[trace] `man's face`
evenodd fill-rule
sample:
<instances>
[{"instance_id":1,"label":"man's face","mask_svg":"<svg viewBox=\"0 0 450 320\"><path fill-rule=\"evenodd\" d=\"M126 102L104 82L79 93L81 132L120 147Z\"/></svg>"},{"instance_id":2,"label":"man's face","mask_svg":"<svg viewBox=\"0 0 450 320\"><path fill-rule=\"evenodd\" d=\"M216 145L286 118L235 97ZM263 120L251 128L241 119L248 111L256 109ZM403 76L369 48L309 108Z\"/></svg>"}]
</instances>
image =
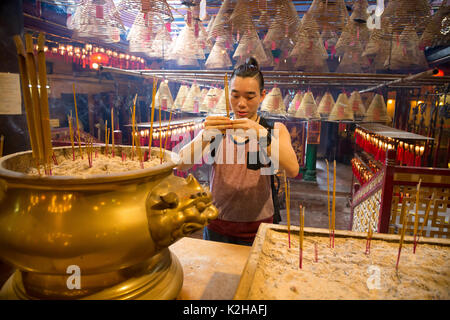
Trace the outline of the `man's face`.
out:
<instances>
[{"instance_id":1,"label":"man's face","mask_svg":"<svg viewBox=\"0 0 450 320\"><path fill-rule=\"evenodd\" d=\"M231 106L236 118L248 118L254 120L256 119L257 115L256 113L260 104L263 100L265 96L265 90L261 91L257 79L252 77L241 77L237 76L232 79L230 86L230 100Z\"/></svg>"}]
</instances>

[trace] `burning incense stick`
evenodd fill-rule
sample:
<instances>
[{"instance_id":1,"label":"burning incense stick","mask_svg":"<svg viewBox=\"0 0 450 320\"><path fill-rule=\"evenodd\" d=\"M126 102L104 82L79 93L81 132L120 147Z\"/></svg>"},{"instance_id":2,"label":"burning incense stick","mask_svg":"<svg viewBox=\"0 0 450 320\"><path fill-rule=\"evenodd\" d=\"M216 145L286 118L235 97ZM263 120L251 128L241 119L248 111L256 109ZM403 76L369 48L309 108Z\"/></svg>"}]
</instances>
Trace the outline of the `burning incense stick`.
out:
<instances>
[{"instance_id":1,"label":"burning incense stick","mask_svg":"<svg viewBox=\"0 0 450 320\"><path fill-rule=\"evenodd\" d=\"M172 110L170 110L169 119L167 132L164 145L164 149L166 149L168 137L169 136L168 134L170 131L170 127L172 112Z\"/></svg>"},{"instance_id":2,"label":"burning incense stick","mask_svg":"<svg viewBox=\"0 0 450 320\"><path fill-rule=\"evenodd\" d=\"M335 234L335 215L336 197L336 160L334 160L334 164L333 181L333 189L332 208L332 215L331 219L332 229L332 248L334 248Z\"/></svg>"},{"instance_id":3,"label":"burning incense stick","mask_svg":"<svg viewBox=\"0 0 450 320\"><path fill-rule=\"evenodd\" d=\"M107 119L105 122L105 156L109 155L108 154L108 141L109 143L108 134L108 130Z\"/></svg>"},{"instance_id":4,"label":"burning incense stick","mask_svg":"<svg viewBox=\"0 0 450 320\"><path fill-rule=\"evenodd\" d=\"M45 159L44 150L43 134L42 128L40 106L40 100L39 95L37 78L36 71L36 64L34 55L34 51L33 40L31 34L25 34L26 56L26 69L28 74L28 78L31 86L32 108L35 132L36 132L36 143L37 149L38 161L43 164L48 163Z\"/></svg>"},{"instance_id":5,"label":"burning incense stick","mask_svg":"<svg viewBox=\"0 0 450 320\"><path fill-rule=\"evenodd\" d=\"M112 140L112 156L113 158L115 154L114 153L114 148L115 144L114 139L114 110L115 109L111 108L111 124Z\"/></svg>"},{"instance_id":6,"label":"burning incense stick","mask_svg":"<svg viewBox=\"0 0 450 320\"><path fill-rule=\"evenodd\" d=\"M70 115L68 115L69 133L70 138L71 142L73 158L73 161L75 161L75 157L74 140L74 134L72 124L72 111Z\"/></svg>"},{"instance_id":7,"label":"burning incense stick","mask_svg":"<svg viewBox=\"0 0 450 320\"><path fill-rule=\"evenodd\" d=\"M152 102L151 111L151 125L150 130L148 151L149 153L149 159L151 159L151 150L153 135L153 124L154 120L155 102L156 91L157 85L157 80L155 76L153 79Z\"/></svg>"},{"instance_id":8,"label":"burning incense stick","mask_svg":"<svg viewBox=\"0 0 450 320\"><path fill-rule=\"evenodd\" d=\"M76 95L75 88L75 84L73 84L73 88L74 102L76 118L77 134L77 138L79 149L79 151L81 159L83 159L83 155L81 147L81 138L80 134L79 121L77 109Z\"/></svg>"},{"instance_id":9,"label":"burning incense stick","mask_svg":"<svg viewBox=\"0 0 450 320\"><path fill-rule=\"evenodd\" d=\"M325 159L327 167L327 203L328 215L328 219L329 225L328 223L329 231L330 243L330 247L332 246L331 241L332 241L331 236L331 219L330 200L330 196L329 177L329 163L327 159Z\"/></svg>"},{"instance_id":10,"label":"burning incense stick","mask_svg":"<svg viewBox=\"0 0 450 320\"><path fill-rule=\"evenodd\" d=\"M407 226L409 216L409 212L404 215L402 225L401 235L399 243L399 247L397 260L396 265L396 270L398 270L398 267L400 259L401 251L404 239L404 237Z\"/></svg>"},{"instance_id":11,"label":"burning incense stick","mask_svg":"<svg viewBox=\"0 0 450 320\"><path fill-rule=\"evenodd\" d=\"M38 37L38 69L40 89L40 117L42 130L43 142L43 147L45 162L50 162L50 158L53 153L51 139L50 119L48 102L46 65L44 48L45 46L45 38L43 33L40 33Z\"/></svg>"},{"instance_id":12,"label":"burning incense stick","mask_svg":"<svg viewBox=\"0 0 450 320\"><path fill-rule=\"evenodd\" d=\"M29 134L32 151L32 156L35 161L40 176L40 171L39 167L38 162L37 137L37 132L36 132L34 116L31 94L29 89L29 83L26 62L24 46L21 38L18 34L13 37L16 47L18 56L19 68L21 82L22 92L24 99L24 103L26 114L27 125Z\"/></svg>"},{"instance_id":13,"label":"burning incense stick","mask_svg":"<svg viewBox=\"0 0 450 320\"><path fill-rule=\"evenodd\" d=\"M416 247L418 242L419 242L420 238L423 234L423 232L425 225L427 225L432 201L433 203L433 208L437 207L436 206L435 192L433 192L431 197L427 205L423 222L422 223L420 230L418 234L417 242L414 244L415 246ZM416 248L415 247L414 250L415 251Z\"/></svg>"},{"instance_id":14,"label":"burning incense stick","mask_svg":"<svg viewBox=\"0 0 450 320\"><path fill-rule=\"evenodd\" d=\"M300 226L299 233L299 247L300 253L299 264L299 268L302 269L303 248L304 232L304 208L301 204L300 206L300 221L299 228Z\"/></svg>"},{"instance_id":15,"label":"burning incense stick","mask_svg":"<svg viewBox=\"0 0 450 320\"><path fill-rule=\"evenodd\" d=\"M0 157L4 156L3 155L4 141L4 135L1 135L0 138Z\"/></svg>"},{"instance_id":16,"label":"burning incense stick","mask_svg":"<svg viewBox=\"0 0 450 320\"><path fill-rule=\"evenodd\" d=\"M159 138L160 156L160 163L162 164L163 159L162 142L162 127L161 123L162 119L161 109L162 109L160 105L159 110Z\"/></svg>"},{"instance_id":17,"label":"burning incense stick","mask_svg":"<svg viewBox=\"0 0 450 320\"><path fill-rule=\"evenodd\" d=\"M229 96L228 81L227 73L225 73L224 81L225 97L226 106L227 118L231 117L230 116Z\"/></svg>"},{"instance_id":18,"label":"burning incense stick","mask_svg":"<svg viewBox=\"0 0 450 320\"><path fill-rule=\"evenodd\" d=\"M420 203L420 190L421 180L420 178L417 186L416 199L415 211L414 220L414 239L413 252L415 255L416 245L417 235L419 220L419 216L418 211Z\"/></svg>"},{"instance_id":19,"label":"burning incense stick","mask_svg":"<svg viewBox=\"0 0 450 320\"><path fill-rule=\"evenodd\" d=\"M134 99L132 113L132 141L131 156L132 160L134 156L135 146L135 138L136 134L135 123L135 119L136 103L137 95L138 95L137 93Z\"/></svg>"},{"instance_id":20,"label":"burning incense stick","mask_svg":"<svg viewBox=\"0 0 450 320\"><path fill-rule=\"evenodd\" d=\"M288 236L288 240L289 248L291 247L290 242L290 201L289 187L285 171L283 175L284 176L285 190L286 206L287 218Z\"/></svg>"}]
</instances>

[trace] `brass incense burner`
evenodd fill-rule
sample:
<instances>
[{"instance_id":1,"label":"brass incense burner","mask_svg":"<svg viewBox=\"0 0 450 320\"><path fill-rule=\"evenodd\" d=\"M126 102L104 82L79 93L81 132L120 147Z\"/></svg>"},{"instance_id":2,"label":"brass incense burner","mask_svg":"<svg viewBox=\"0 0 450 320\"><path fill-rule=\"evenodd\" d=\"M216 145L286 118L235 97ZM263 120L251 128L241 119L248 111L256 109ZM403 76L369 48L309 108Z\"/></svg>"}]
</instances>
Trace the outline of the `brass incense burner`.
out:
<instances>
[{"instance_id":1,"label":"brass incense burner","mask_svg":"<svg viewBox=\"0 0 450 320\"><path fill-rule=\"evenodd\" d=\"M18 269L4 285L0 293L1 299L175 299L182 287L183 277L182 268L176 256L167 248L177 240L201 228L217 216L217 210L211 203L212 197L191 175L186 179L174 176L172 172L177 163L171 159L177 154L164 150L164 163L151 168L106 175L95 175L84 178L65 176L32 176L25 173L33 164L31 151L12 154L0 159L0 257ZM54 148L55 153L71 159L72 151L70 147ZM116 155L126 151L129 157L131 146L115 146ZM152 154L159 155L159 149L153 147ZM103 148L95 148L101 152Z\"/></svg>"}]
</instances>

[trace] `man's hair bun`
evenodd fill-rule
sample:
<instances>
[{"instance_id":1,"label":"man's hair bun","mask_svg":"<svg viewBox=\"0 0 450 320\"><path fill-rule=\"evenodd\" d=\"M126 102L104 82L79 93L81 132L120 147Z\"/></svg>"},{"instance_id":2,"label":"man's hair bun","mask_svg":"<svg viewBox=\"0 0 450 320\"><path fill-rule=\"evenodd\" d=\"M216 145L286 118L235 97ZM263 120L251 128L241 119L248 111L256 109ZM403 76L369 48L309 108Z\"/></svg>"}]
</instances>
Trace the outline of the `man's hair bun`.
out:
<instances>
[{"instance_id":1,"label":"man's hair bun","mask_svg":"<svg viewBox=\"0 0 450 320\"><path fill-rule=\"evenodd\" d=\"M245 64L247 65L251 65L257 68L258 69L259 69L259 65L257 61L254 57L250 57L246 59Z\"/></svg>"}]
</instances>

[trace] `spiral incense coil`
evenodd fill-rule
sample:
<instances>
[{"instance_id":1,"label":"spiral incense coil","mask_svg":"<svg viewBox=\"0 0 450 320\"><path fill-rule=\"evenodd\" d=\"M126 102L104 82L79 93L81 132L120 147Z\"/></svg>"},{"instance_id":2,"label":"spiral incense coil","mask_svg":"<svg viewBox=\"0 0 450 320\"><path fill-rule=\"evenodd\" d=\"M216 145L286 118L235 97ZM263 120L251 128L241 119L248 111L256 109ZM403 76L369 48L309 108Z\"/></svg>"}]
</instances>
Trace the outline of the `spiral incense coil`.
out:
<instances>
[{"instance_id":1,"label":"spiral incense coil","mask_svg":"<svg viewBox=\"0 0 450 320\"><path fill-rule=\"evenodd\" d=\"M399 36L394 36L390 59L385 62L385 67L395 70L400 70L417 69L424 70L428 68L428 64L424 52L424 50L419 48L419 43L420 41L413 25L408 25Z\"/></svg>"},{"instance_id":2,"label":"spiral incense coil","mask_svg":"<svg viewBox=\"0 0 450 320\"><path fill-rule=\"evenodd\" d=\"M357 121L363 118L366 112L366 109L362 100L361 96L359 92L355 90L351 94L349 100L349 104L353 111L354 117Z\"/></svg>"},{"instance_id":3,"label":"spiral incense coil","mask_svg":"<svg viewBox=\"0 0 450 320\"><path fill-rule=\"evenodd\" d=\"M387 19L386 23L388 22L392 24L392 31L395 33L401 33L405 27L412 25L417 33L422 34L430 17L431 7L428 0L399 0L395 1L389 1L382 15L382 24L384 23L383 19Z\"/></svg>"},{"instance_id":4,"label":"spiral incense coil","mask_svg":"<svg viewBox=\"0 0 450 320\"><path fill-rule=\"evenodd\" d=\"M209 54L211 51L213 47L213 41L209 39L208 38L208 33L206 30L206 29L203 24L197 21L199 28L199 35L197 39L197 40L199 44L203 50L204 54Z\"/></svg>"},{"instance_id":5,"label":"spiral incense coil","mask_svg":"<svg viewBox=\"0 0 450 320\"><path fill-rule=\"evenodd\" d=\"M209 32L209 38L216 39L221 36L226 39L231 33L231 24L230 17L233 11L233 5L232 1L228 0L224 0L212 24L211 28Z\"/></svg>"},{"instance_id":6,"label":"spiral incense coil","mask_svg":"<svg viewBox=\"0 0 450 320\"><path fill-rule=\"evenodd\" d=\"M349 18L347 9L344 0L314 0L311 5L308 11L313 17L317 23L320 27L322 31L327 24L333 26L335 31L339 34L341 33Z\"/></svg>"},{"instance_id":7,"label":"spiral incense coil","mask_svg":"<svg viewBox=\"0 0 450 320\"><path fill-rule=\"evenodd\" d=\"M368 18L369 18L369 13L367 12L368 6L368 1L366 0L355 0L354 2L353 0L352 13L349 21L354 21L360 23L366 23Z\"/></svg>"},{"instance_id":8,"label":"spiral incense coil","mask_svg":"<svg viewBox=\"0 0 450 320\"><path fill-rule=\"evenodd\" d=\"M297 92L292 100L289 104L289 107L287 113L292 116L295 115L296 112L299 108L303 98L303 93L301 92Z\"/></svg>"},{"instance_id":9,"label":"spiral incense coil","mask_svg":"<svg viewBox=\"0 0 450 320\"><path fill-rule=\"evenodd\" d=\"M107 43L116 42L120 42L120 32L125 30L118 11L115 6L113 0L85 0L80 6L79 16L77 18L78 20L73 22L72 26L74 31L73 37L92 38L98 38Z\"/></svg>"},{"instance_id":10,"label":"spiral incense coil","mask_svg":"<svg viewBox=\"0 0 450 320\"><path fill-rule=\"evenodd\" d=\"M450 15L450 2L444 0L436 13L432 16L427 25L420 39L420 48L433 47L441 45L448 45L450 42L450 32L445 31L450 29L450 21L448 18Z\"/></svg>"},{"instance_id":11,"label":"spiral incense coil","mask_svg":"<svg viewBox=\"0 0 450 320\"><path fill-rule=\"evenodd\" d=\"M152 44L150 50L146 52L148 56L154 58L162 58L166 60L168 59L170 51L171 51L173 43L172 38L170 33L167 29L165 25L159 26L151 43Z\"/></svg>"},{"instance_id":12,"label":"spiral incense coil","mask_svg":"<svg viewBox=\"0 0 450 320\"><path fill-rule=\"evenodd\" d=\"M132 16L138 13L143 13L148 15L150 20L155 24L163 24L166 22L170 22L174 21L171 9L169 5L166 0L121 0L117 7L123 18L123 22L131 22L130 20Z\"/></svg>"},{"instance_id":13,"label":"spiral incense coil","mask_svg":"<svg viewBox=\"0 0 450 320\"><path fill-rule=\"evenodd\" d=\"M329 91L325 92L325 93L320 101L318 108L318 113L320 114L321 118L328 118L331 112L334 105L335 105L335 101L333 97Z\"/></svg>"},{"instance_id":14,"label":"spiral incense coil","mask_svg":"<svg viewBox=\"0 0 450 320\"><path fill-rule=\"evenodd\" d=\"M155 96L155 109L170 110L173 108L174 103L172 95L169 87L167 82L165 81L161 81L157 92Z\"/></svg>"},{"instance_id":15,"label":"spiral incense coil","mask_svg":"<svg viewBox=\"0 0 450 320\"><path fill-rule=\"evenodd\" d=\"M312 92L310 91L309 91L304 94L299 107L294 116L294 117L304 119L320 119L320 115L318 112L318 110L316 102Z\"/></svg>"},{"instance_id":16,"label":"spiral incense coil","mask_svg":"<svg viewBox=\"0 0 450 320\"><path fill-rule=\"evenodd\" d=\"M327 120L334 121L354 120L354 116L352 108L349 104L349 101L346 93L341 93L338 97L334 106Z\"/></svg>"},{"instance_id":17,"label":"spiral incense coil","mask_svg":"<svg viewBox=\"0 0 450 320\"><path fill-rule=\"evenodd\" d=\"M181 85L179 89L175 100L173 105L176 110L177 108L177 110L181 109L183 105L189 90L189 88L185 85Z\"/></svg>"},{"instance_id":18,"label":"spiral incense coil","mask_svg":"<svg viewBox=\"0 0 450 320\"><path fill-rule=\"evenodd\" d=\"M240 40L239 44L235 51L233 55L233 59L237 60L237 64L242 64L246 59L250 57L254 57L262 67L266 66L270 66L270 57L267 56L261 41L255 29L253 28L244 33L244 34Z\"/></svg>"},{"instance_id":19,"label":"spiral incense coil","mask_svg":"<svg viewBox=\"0 0 450 320\"><path fill-rule=\"evenodd\" d=\"M284 104L282 96L281 91L278 87L274 87L265 97L261 105L261 111L269 112L270 113L283 115L286 114L286 108Z\"/></svg>"},{"instance_id":20,"label":"spiral incense coil","mask_svg":"<svg viewBox=\"0 0 450 320\"><path fill-rule=\"evenodd\" d=\"M363 121L368 122L382 122L386 123L391 121L391 119L387 113L387 107L384 100L383 96L379 94L375 94L371 102L363 120Z\"/></svg>"},{"instance_id":21,"label":"spiral incense coil","mask_svg":"<svg viewBox=\"0 0 450 320\"><path fill-rule=\"evenodd\" d=\"M231 67L232 63L227 51L223 42L217 41L214 45L205 63L206 70L207 69L227 69Z\"/></svg>"},{"instance_id":22,"label":"spiral incense coil","mask_svg":"<svg viewBox=\"0 0 450 320\"><path fill-rule=\"evenodd\" d=\"M383 29L374 29L371 33L371 35L364 51L362 55L364 57L373 58L372 67L373 69L378 70L385 69L385 61L389 60L390 54L390 50L392 39L391 26L390 24L384 28L388 31L384 31Z\"/></svg>"},{"instance_id":23,"label":"spiral incense coil","mask_svg":"<svg viewBox=\"0 0 450 320\"><path fill-rule=\"evenodd\" d=\"M341 73L362 73L368 71L370 67L370 62L367 58L362 56L363 50L360 42L354 42L348 45L343 52L343 56L336 71L336 72Z\"/></svg>"},{"instance_id":24,"label":"spiral incense coil","mask_svg":"<svg viewBox=\"0 0 450 320\"><path fill-rule=\"evenodd\" d=\"M214 110L215 106L218 101L217 90L216 88L210 88L207 93L201 104L200 109L201 112L207 112L209 113Z\"/></svg>"},{"instance_id":25,"label":"spiral incense coil","mask_svg":"<svg viewBox=\"0 0 450 320\"><path fill-rule=\"evenodd\" d=\"M186 24L183 28L178 36L174 42L173 46L169 55L170 59L176 60L179 65L189 65L198 66L198 61L196 60L201 60L205 59L205 55L203 49L195 36L194 27Z\"/></svg>"},{"instance_id":26,"label":"spiral incense coil","mask_svg":"<svg viewBox=\"0 0 450 320\"><path fill-rule=\"evenodd\" d=\"M181 111L198 113L200 111L201 95L201 90L199 86L195 83L191 85L191 87L181 108Z\"/></svg>"},{"instance_id":27,"label":"spiral incense coil","mask_svg":"<svg viewBox=\"0 0 450 320\"><path fill-rule=\"evenodd\" d=\"M248 29L255 28L252 19L252 8L250 5L249 1L243 0L238 0L229 19L232 25L233 32L242 34L248 30Z\"/></svg>"},{"instance_id":28,"label":"spiral incense coil","mask_svg":"<svg viewBox=\"0 0 450 320\"><path fill-rule=\"evenodd\" d=\"M150 16L140 11L136 16L136 17L132 26L128 34L127 39L129 42L129 51L135 53L150 53L152 50L152 42L154 34L156 30L154 30L153 20L148 17Z\"/></svg>"},{"instance_id":29,"label":"spiral incense coil","mask_svg":"<svg viewBox=\"0 0 450 320\"><path fill-rule=\"evenodd\" d=\"M363 51L369 41L370 33L366 23L359 23L352 20L349 20L337 42L335 47L337 56L343 56L349 46L350 47L355 46L356 43L359 43L359 46Z\"/></svg>"}]
</instances>

